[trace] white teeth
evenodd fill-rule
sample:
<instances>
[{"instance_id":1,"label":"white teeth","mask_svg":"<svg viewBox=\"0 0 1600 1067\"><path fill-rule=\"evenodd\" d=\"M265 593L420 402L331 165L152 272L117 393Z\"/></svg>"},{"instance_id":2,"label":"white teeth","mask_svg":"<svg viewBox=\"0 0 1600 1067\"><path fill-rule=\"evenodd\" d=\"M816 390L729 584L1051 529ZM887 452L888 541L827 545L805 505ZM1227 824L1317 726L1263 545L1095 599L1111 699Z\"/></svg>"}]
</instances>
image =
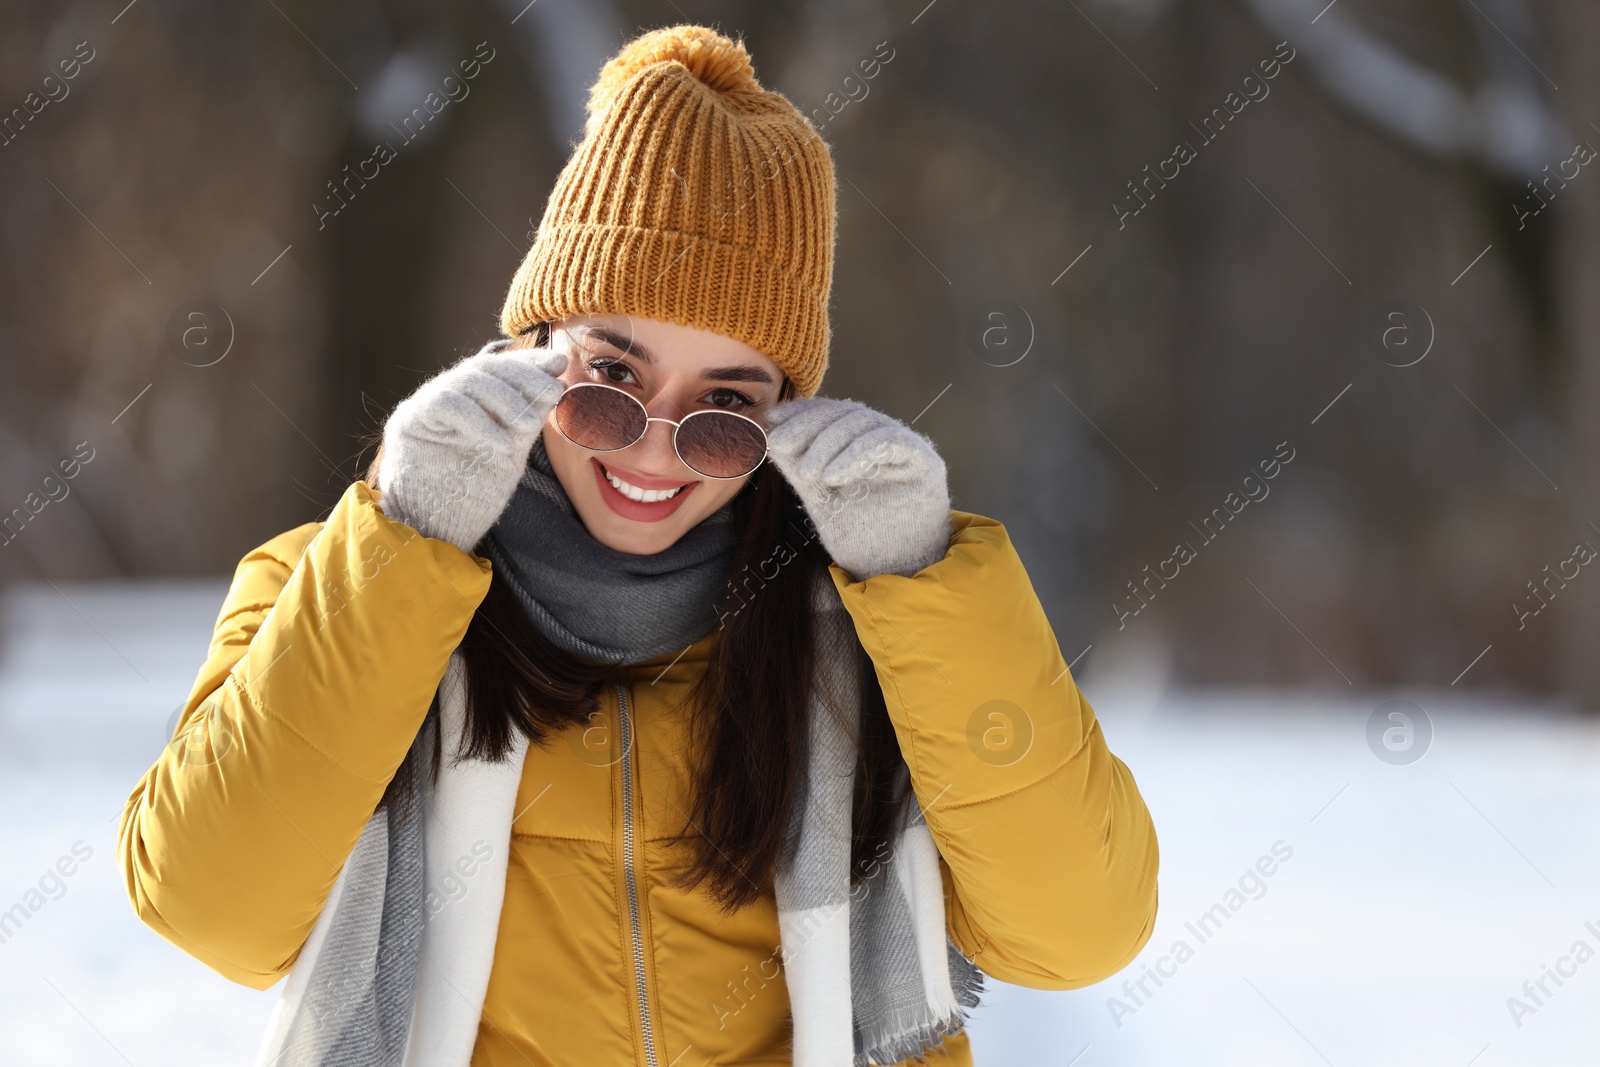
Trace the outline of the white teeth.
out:
<instances>
[{"instance_id":1,"label":"white teeth","mask_svg":"<svg viewBox=\"0 0 1600 1067\"><path fill-rule=\"evenodd\" d=\"M646 490L632 485L617 477L607 469L604 469L605 476L612 486L625 496L634 501L647 503L656 502L672 498L682 491L683 486L664 490Z\"/></svg>"}]
</instances>

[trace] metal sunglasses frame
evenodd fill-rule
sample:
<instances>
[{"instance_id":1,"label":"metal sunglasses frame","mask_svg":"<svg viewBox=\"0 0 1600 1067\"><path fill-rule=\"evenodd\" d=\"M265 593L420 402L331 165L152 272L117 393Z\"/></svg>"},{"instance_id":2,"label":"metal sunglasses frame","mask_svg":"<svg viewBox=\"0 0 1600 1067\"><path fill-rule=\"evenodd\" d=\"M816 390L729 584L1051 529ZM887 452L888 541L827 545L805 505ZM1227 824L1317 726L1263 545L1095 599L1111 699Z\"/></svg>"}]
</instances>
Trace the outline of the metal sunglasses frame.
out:
<instances>
[{"instance_id":1,"label":"metal sunglasses frame","mask_svg":"<svg viewBox=\"0 0 1600 1067\"><path fill-rule=\"evenodd\" d=\"M647 407L628 391L601 382L580 382L569 384L556 406L557 416L554 420L556 427L563 437L579 447L598 453L608 453L623 450L639 442L648 433L649 422L662 422L673 426L672 443L674 452L683 464L703 477L712 480L735 480L746 477L758 470L767 459L770 449L766 430L757 420L733 411L705 409L693 412L679 420L650 416ZM714 476L702 472L686 459L678 447L678 432L689 420L702 415L724 416L740 419L749 423L760 433L764 445L761 457L747 472L733 476ZM624 445L611 449L594 448L576 440L563 428L559 414L560 406L576 390L585 388L604 389L621 395L645 413L644 429L638 437Z\"/></svg>"}]
</instances>

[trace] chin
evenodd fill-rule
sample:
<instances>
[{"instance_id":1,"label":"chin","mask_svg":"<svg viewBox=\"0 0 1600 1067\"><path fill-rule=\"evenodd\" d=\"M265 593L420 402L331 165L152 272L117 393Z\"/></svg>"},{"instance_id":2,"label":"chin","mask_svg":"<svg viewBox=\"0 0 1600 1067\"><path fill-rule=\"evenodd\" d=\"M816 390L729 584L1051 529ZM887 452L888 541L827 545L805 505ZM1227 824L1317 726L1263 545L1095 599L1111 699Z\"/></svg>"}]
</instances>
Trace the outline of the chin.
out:
<instances>
[{"instance_id":1,"label":"chin","mask_svg":"<svg viewBox=\"0 0 1600 1067\"><path fill-rule=\"evenodd\" d=\"M664 551L682 537L695 523L676 521L653 524L648 528L641 528L642 524L621 519L605 513L604 505L596 503L587 507L581 502L576 504L580 519L594 540L618 552L634 555L651 555Z\"/></svg>"}]
</instances>

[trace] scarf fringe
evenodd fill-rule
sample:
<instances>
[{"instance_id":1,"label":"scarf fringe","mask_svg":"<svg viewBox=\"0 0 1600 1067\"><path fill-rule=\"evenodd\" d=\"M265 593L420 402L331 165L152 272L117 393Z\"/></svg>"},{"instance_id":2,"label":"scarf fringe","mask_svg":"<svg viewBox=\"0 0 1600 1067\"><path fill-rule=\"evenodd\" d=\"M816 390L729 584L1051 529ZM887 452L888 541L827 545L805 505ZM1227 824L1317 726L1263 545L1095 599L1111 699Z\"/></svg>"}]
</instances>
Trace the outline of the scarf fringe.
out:
<instances>
[{"instance_id":1,"label":"scarf fringe","mask_svg":"<svg viewBox=\"0 0 1600 1067\"><path fill-rule=\"evenodd\" d=\"M984 974L978 967L955 950L952 945L952 965L950 969L951 984L957 1003L969 1009L978 1007L984 988Z\"/></svg>"},{"instance_id":2,"label":"scarf fringe","mask_svg":"<svg viewBox=\"0 0 1600 1067\"><path fill-rule=\"evenodd\" d=\"M968 1010L979 1007L984 987L984 974L949 941L951 990L959 1007L933 1022L927 1022L925 1009L909 1008L899 1011L875 1038L860 1041L861 1048L854 1060L854 1067L869 1067L873 1064L898 1064L906 1061L921 1062L939 1047L945 1037L964 1031L968 1020Z\"/></svg>"},{"instance_id":3,"label":"scarf fringe","mask_svg":"<svg viewBox=\"0 0 1600 1067\"><path fill-rule=\"evenodd\" d=\"M891 1032L876 1039L855 1056L854 1067L870 1067L874 1064L887 1065L897 1064L907 1061L920 1062L939 1047L945 1037L962 1032L965 1028L968 1017L965 1008L957 1008L953 1013L929 1023L921 1011L908 1011L893 1020L889 1028Z\"/></svg>"}]
</instances>

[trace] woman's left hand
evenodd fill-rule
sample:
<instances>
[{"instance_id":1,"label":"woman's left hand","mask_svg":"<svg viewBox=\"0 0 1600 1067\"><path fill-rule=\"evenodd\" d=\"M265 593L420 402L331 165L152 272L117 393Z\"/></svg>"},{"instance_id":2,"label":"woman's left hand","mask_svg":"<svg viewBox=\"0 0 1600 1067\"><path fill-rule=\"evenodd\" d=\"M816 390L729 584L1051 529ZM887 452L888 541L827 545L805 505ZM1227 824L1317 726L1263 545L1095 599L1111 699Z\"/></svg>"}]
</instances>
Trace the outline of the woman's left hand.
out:
<instances>
[{"instance_id":1,"label":"woman's left hand","mask_svg":"<svg viewBox=\"0 0 1600 1067\"><path fill-rule=\"evenodd\" d=\"M908 576L943 558L950 540L949 497L945 464L930 440L897 420L857 401L816 397L783 402L765 414L770 457L795 490L834 561L859 581L888 572Z\"/></svg>"}]
</instances>

